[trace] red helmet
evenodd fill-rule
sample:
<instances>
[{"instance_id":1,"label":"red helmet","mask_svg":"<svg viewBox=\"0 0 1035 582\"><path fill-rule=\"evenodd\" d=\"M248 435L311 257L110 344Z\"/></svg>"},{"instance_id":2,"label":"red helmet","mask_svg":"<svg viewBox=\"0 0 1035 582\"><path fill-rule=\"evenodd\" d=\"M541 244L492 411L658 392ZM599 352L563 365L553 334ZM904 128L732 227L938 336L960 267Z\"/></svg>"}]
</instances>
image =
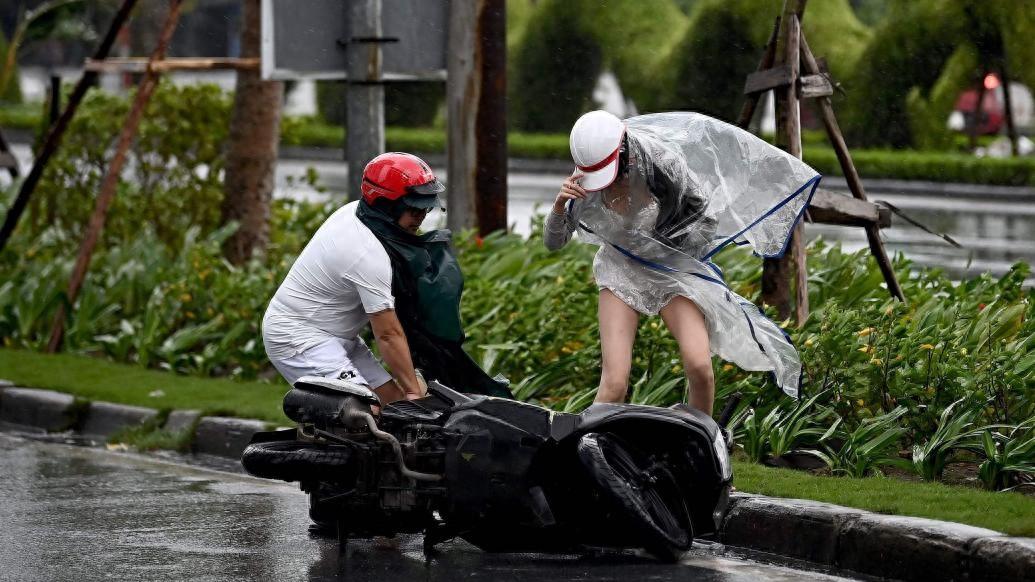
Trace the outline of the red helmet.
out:
<instances>
[{"instance_id":1,"label":"red helmet","mask_svg":"<svg viewBox=\"0 0 1035 582\"><path fill-rule=\"evenodd\" d=\"M445 189L442 183L438 181L431 169L423 160L411 154L396 152L389 152L377 156L368 163L364 170L361 187L363 198L369 204L373 204L377 199L401 200L408 205L420 208L431 208L440 205L438 195Z\"/></svg>"}]
</instances>

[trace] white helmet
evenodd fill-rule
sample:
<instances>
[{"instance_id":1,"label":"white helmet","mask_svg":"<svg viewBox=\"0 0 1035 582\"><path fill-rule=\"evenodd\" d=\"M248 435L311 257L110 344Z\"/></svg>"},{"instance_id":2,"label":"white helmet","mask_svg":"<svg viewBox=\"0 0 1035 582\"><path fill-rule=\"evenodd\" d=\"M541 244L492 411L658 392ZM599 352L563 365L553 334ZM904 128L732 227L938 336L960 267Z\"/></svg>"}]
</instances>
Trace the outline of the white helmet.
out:
<instances>
[{"instance_id":1,"label":"white helmet","mask_svg":"<svg viewBox=\"0 0 1035 582\"><path fill-rule=\"evenodd\" d=\"M570 151L578 170L585 174L579 184L587 191L597 191L605 188L613 182L617 175L619 152L625 132L625 124L616 116L605 111L598 110L584 114L575 122L570 135Z\"/></svg>"}]
</instances>

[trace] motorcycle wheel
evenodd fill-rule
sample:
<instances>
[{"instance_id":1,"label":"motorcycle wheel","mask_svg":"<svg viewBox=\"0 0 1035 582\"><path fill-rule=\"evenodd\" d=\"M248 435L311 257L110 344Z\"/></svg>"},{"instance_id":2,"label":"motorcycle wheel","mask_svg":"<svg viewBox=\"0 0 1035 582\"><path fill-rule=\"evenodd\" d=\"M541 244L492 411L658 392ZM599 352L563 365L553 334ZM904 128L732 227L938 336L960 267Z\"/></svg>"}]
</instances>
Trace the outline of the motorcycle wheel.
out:
<instances>
[{"instance_id":1,"label":"motorcycle wheel","mask_svg":"<svg viewBox=\"0 0 1035 582\"><path fill-rule=\"evenodd\" d=\"M690 515L674 476L666 468L657 465L614 435L599 433L587 433L578 442L578 457L600 489L636 527L646 550L662 561L675 562L692 544L693 539Z\"/></svg>"},{"instance_id":2,"label":"motorcycle wheel","mask_svg":"<svg viewBox=\"0 0 1035 582\"><path fill-rule=\"evenodd\" d=\"M303 441L274 441L247 445L242 455L242 465L249 474L264 478L288 481L326 481L336 476L344 478L343 470L349 466L352 452L349 447L317 444Z\"/></svg>"}]
</instances>

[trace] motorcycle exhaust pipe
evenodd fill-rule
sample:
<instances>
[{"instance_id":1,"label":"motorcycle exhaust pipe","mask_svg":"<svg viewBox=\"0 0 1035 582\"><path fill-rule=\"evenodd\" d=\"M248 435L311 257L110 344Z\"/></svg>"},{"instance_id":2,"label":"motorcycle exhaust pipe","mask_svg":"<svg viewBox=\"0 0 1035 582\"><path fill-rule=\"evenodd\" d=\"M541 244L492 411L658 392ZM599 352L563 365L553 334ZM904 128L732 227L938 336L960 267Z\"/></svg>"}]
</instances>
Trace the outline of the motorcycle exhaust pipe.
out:
<instances>
[{"instance_id":1,"label":"motorcycle exhaust pipe","mask_svg":"<svg viewBox=\"0 0 1035 582\"><path fill-rule=\"evenodd\" d=\"M401 474L414 480L435 482L443 480L443 475L424 473L411 470L406 466L400 443L392 434L379 429L373 416L368 412L352 408L343 410L343 418L348 421L365 422L371 433L378 439L388 443L392 448L397 460L398 466Z\"/></svg>"}]
</instances>

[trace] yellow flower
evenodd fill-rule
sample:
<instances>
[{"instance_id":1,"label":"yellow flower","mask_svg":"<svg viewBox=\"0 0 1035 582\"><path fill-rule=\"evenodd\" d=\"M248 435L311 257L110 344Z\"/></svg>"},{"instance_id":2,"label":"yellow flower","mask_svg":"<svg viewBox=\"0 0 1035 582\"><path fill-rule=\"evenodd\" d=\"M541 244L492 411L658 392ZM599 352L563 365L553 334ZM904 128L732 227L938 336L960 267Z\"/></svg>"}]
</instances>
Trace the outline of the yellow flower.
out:
<instances>
[{"instance_id":1,"label":"yellow flower","mask_svg":"<svg viewBox=\"0 0 1035 582\"><path fill-rule=\"evenodd\" d=\"M726 363L728 364L724 364L722 370L726 372L730 371L734 369L734 367L732 364Z\"/></svg>"},{"instance_id":2,"label":"yellow flower","mask_svg":"<svg viewBox=\"0 0 1035 582\"><path fill-rule=\"evenodd\" d=\"M804 344L806 347L810 347L813 346L813 340L810 338L805 341Z\"/></svg>"},{"instance_id":3,"label":"yellow flower","mask_svg":"<svg viewBox=\"0 0 1035 582\"><path fill-rule=\"evenodd\" d=\"M866 346L862 346L857 350L865 354L873 353L876 349L872 346L868 345Z\"/></svg>"},{"instance_id":4,"label":"yellow flower","mask_svg":"<svg viewBox=\"0 0 1035 582\"><path fill-rule=\"evenodd\" d=\"M194 319L195 317L194 313L190 311L187 311L185 314L188 319Z\"/></svg>"},{"instance_id":5,"label":"yellow flower","mask_svg":"<svg viewBox=\"0 0 1035 582\"><path fill-rule=\"evenodd\" d=\"M965 356L968 354L968 350L965 348L961 348L960 350L960 354L964 356Z\"/></svg>"},{"instance_id":6,"label":"yellow flower","mask_svg":"<svg viewBox=\"0 0 1035 582\"><path fill-rule=\"evenodd\" d=\"M923 350L927 350L929 351L935 349L935 346L929 343L925 343L920 345L919 348Z\"/></svg>"},{"instance_id":7,"label":"yellow flower","mask_svg":"<svg viewBox=\"0 0 1035 582\"><path fill-rule=\"evenodd\" d=\"M885 315L891 315L893 311L893 306L888 306L885 311L884 310Z\"/></svg>"},{"instance_id":8,"label":"yellow flower","mask_svg":"<svg viewBox=\"0 0 1035 582\"><path fill-rule=\"evenodd\" d=\"M677 374L681 372L682 371L681 366L677 365L673 365L671 369L672 373Z\"/></svg>"},{"instance_id":9,"label":"yellow flower","mask_svg":"<svg viewBox=\"0 0 1035 582\"><path fill-rule=\"evenodd\" d=\"M565 281L564 277L562 276L558 276L556 280L556 284L558 285L562 285Z\"/></svg>"},{"instance_id":10,"label":"yellow flower","mask_svg":"<svg viewBox=\"0 0 1035 582\"><path fill-rule=\"evenodd\" d=\"M659 327L658 323L656 321L652 321L650 324L650 328L654 330L657 330Z\"/></svg>"},{"instance_id":11,"label":"yellow flower","mask_svg":"<svg viewBox=\"0 0 1035 582\"><path fill-rule=\"evenodd\" d=\"M879 366L883 364L882 360L878 358L872 358L869 363L875 365Z\"/></svg>"},{"instance_id":12,"label":"yellow flower","mask_svg":"<svg viewBox=\"0 0 1035 582\"><path fill-rule=\"evenodd\" d=\"M873 331L874 331L872 327L868 327L861 330L857 333L858 336L863 337L869 336Z\"/></svg>"},{"instance_id":13,"label":"yellow flower","mask_svg":"<svg viewBox=\"0 0 1035 582\"><path fill-rule=\"evenodd\" d=\"M865 402L863 399L859 399L856 403L859 407L861 407L865 406Z\"/></svg>"},{"instance_id":14,"label":"yellow flower","mask_svg":"<svg viewBox=\"0 0 1035 582\"><path fill-rule=\"evenodd\" d=\"M185 293L180 296L180 300L184 302L189 302L192 300L192 296L188 293Z\"/></svg>"}]
</instances>

